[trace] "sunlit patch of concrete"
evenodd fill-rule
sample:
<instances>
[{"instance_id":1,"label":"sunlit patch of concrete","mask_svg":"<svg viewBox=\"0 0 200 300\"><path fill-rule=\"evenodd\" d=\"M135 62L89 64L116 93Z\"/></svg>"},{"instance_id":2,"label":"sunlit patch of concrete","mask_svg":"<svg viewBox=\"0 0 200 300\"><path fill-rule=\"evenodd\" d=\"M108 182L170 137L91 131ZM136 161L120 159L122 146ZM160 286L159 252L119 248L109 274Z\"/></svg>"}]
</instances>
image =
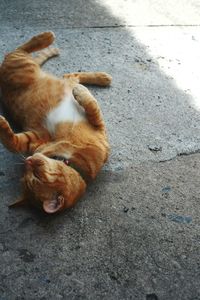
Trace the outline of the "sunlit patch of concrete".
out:
<instances>
[{"instance_id":1,"label":"sunlit patch of concrete","mask_svg":"<svg viewBox=\"0 0 200 300\"><path fill-rule=\"evenodd\" d=\"M109 11L113 15L121 20L120 23L125 25L130 33L141 43L146 47L146 51L152 58L154 63L157 63L162 71L171 79L172 79L179 89L191 96L191 105L200 111L200 51L200 26L200 10L197 3L191 3L185 0L175 2L171 0L165 2L164 7L161 1L151 1L146 0L142 1L122 0L102 0L100 5L104 5Z\"/></svg>"}]
</instances>

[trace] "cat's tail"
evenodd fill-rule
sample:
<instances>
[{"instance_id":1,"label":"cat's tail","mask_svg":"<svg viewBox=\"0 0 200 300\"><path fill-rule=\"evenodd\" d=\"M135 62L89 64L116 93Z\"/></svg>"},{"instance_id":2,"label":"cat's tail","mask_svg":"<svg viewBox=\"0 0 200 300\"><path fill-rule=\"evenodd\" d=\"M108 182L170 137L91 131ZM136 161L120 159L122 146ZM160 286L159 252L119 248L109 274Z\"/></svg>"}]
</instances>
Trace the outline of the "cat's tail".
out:
<instances>
[{"instance_id":1,"label":"cat's tail","mask_svg":"<svg viewBox=\"0 0 200 300\"><path fill-rule=\"evenodd\" d=\"M77 81L81 84L95 85L102 86L108 86L110 85L112 81L112 77L108 74L104 72L79 72L75 73L72 73L66 74L65 73L64 78L76 78Z\"/></svg>"},{"instance_id":2,"label":"cat's tail","mask_svg":"<svg viewBox=\"0 0 200 300\"><path fill-rule=\"evenodd\" d=\"M31 38L29 41L22 45L17 48L17 50L22 50L28 53L29 53L41 50L47 47L52 44L55 38L55 36L53 32L49 31L50 32L44 32Z\"/></svg>"}]
</instances>

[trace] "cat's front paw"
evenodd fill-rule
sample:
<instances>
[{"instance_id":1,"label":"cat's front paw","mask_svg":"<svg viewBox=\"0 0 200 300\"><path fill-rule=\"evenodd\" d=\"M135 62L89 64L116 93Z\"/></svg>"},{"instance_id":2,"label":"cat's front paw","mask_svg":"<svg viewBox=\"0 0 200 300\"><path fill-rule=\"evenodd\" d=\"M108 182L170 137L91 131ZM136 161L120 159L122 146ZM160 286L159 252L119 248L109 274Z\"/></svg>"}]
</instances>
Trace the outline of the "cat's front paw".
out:
<instances>
[{"instance_id":1,"label":"cat's front paw","mask_svg":"<svg viewBox=\"0 0 200 300\"><path fill-rule=\"evenodd\" d=\"M8 123L6 119L2 116L0 114L0 130L1 130L6 128Z\"/></svg>"},{"instance_id":2,"label":"cat's front paw","mask_svg":"<svg viewBox=\"0 0 200 300\"><path fill-rule=\"evenodd\" d=\"M2 116L0 116L0 139L4 141L7 140L9 140L9 138L12 138L13 134L13 133L12 129L11 129L9 124L7 120Z\"/></svg>"},{"instance_id":3,"label":"cat's front paw","mask_svg":"<svg viewBox=\"0 0 200 300\"><path fill-rule=\"evenodd\" d=\"M104 72L100 72L95 74L97 74L97 81L100 86L109 86L111 84L112 80L111 74L110 76L108 73Z\"/></svg>"}]
</instances>

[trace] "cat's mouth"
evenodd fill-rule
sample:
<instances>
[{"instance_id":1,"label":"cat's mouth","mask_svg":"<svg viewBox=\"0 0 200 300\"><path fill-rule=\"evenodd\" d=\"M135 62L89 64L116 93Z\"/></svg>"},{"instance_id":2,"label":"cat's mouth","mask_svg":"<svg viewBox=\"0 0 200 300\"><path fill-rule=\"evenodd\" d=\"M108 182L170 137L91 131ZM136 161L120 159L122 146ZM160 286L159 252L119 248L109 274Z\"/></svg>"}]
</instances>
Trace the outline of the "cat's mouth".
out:
<instances>
[{"instance_id":1,"label":"cat's mouth","mask_svg":"<svg viewBox=\"0 0 200 300\"><path fill-rule=\"evenodd\" d=\"M69 163L69 160L62 156L61 156L55 155L57 156L52 156L51 159L59 161L62 161L65 165L69 165L70 161Z\"/></svg>"}]
</instances>

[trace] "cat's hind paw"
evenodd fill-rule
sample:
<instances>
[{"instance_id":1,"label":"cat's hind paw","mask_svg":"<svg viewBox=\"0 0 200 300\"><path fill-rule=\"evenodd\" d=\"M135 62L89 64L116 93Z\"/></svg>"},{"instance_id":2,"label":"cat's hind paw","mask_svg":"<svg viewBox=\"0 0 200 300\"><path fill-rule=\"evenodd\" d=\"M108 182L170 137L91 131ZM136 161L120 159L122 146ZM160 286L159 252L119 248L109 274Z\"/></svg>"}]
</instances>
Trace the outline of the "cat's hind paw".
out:
<instances>
[{"instance_id":1,"label":"cat's hind paw","mask_svg":"<svg viewBox=\"0 0 200 300\"><path fill-rule=\"evenodd\" d=\"M84 86L79 84L75 86L72 91L74 98L79 102L80 106L87 97L89 93L90 94L89 90Z\"/></svg>"},{"instance_id":2,"label":"cat's hind paw","mask_svg":"<svg viewBox=\"0 0 200 300\"><path fill-rule=\"evenodd\" d=\"M53 57L54 56L59 56L60 55L60 51L59 48L51 48L49 49Z\"/></svg>"},{"instance_id":3,"label":"cat's hind paw","mask_svg":"<svg viewBox=\"0 0 200 300\"><path fill-rule=\"evenodd\" d=\"M32 41L39 43L42 43L47 46L53 43L54 39L55 39L55 35L54 32L50 31L46 32L43 32L39 34L34 36L32 39Z\"/></svg>"},{"instance_id":4,"label":"cat's hind paw","mask_svg":"<svg viewBox=\"0 0 200 300\"><path fill-rule=\"evenodd\" d=\"M87 88L84 86L80 84L79 84L74 87L72 92L73 92L74 97L81 95L81 94L87 92L85 93L89 92Z\"/></svg>"}]
</instances>

